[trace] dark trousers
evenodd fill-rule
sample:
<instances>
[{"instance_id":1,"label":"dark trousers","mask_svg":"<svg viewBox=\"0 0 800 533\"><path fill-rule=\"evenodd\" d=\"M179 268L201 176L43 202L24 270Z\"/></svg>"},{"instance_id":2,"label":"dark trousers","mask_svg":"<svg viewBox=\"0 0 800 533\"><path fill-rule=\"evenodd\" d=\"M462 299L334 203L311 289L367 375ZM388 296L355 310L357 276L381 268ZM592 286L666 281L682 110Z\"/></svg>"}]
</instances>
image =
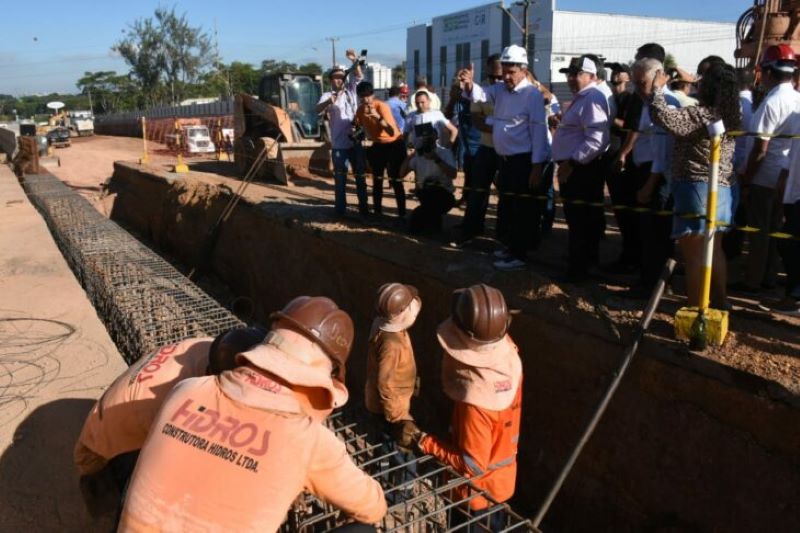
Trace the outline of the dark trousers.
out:
<instances>
[{"instance_id":1,"label":"dark trousers","mask_svg":"<svg viewBox=\"0 0 800 533\"><path fill-rule=\"evenodd\" d=\"M778 248L782 258L787 275L786 288L786 296L800 301L800 241L796 240L800 238L800 201L793 204L783 204L784 216L784 224L781 232L793 235L795 239L779 239L778 242Z\"/></svg>"},{"instance_id":2,"label":"dark trousers","mask_svg":"<svg viewBox=\"0 0 800 533\"><path fill-rule=\"evenodd\" d=\"M510 247L511 221L513 192L509 174L500 172L500 157L498 154L497 159L498 170L495 185L498 192L498 197L496 217L496 239L501 243Z\"/></svg>"},{"instance_id":3,"label":"dark trousers","mask_svg":"<svg viewBox=\"0 0 800 533\"><path fill-rule=\"evenodd\" d=\"M652 210L639 216L639 226L642 255L641 260L641 282L643 287L648 290L653 288L658 280L665 263L674 253L674 242L671 237L672 229L672 217L670 213L660 215L659 211L672 211L672 199L664 200L660 198L645 206Z\"/></svg>"},{"instance_id":4,"label":"dark trousers","mask_svg":"<svg viewBox=\"0 0 800 533\"><path fill-rule=\"evenodd\" d=\"M391 143L375 143L367 149L367 159L372 170L373 178L373 208L375 213L382 213L383 183L384 170L386 171L395 194L399 217L404 217L406 212L406 205L405 190L402 182L399 177L400 167L406 156L405 141L401 138Z\"/></svg>"},{"instance_id":5,"label":"dark trousers","mask_svg":"<svg viewBox=\"0 0 800 533\"><path fill-rule=\"evenodd\" d=\"M543 191L530 189L529 182L532 165L530 152L511 156L499 156L499 180L507 185L506 191L510 193L507 198L509 223L508 234L508 245L511 255L518 259L526 260L528 249L539 244L541 220L545 200L534 198L538 194L543 194Z\"/></svg>"},{"instance_id":6,"label":"dark trousers","mask_svg":"<svg viewBox=\"0 0 800 533\"><path fill-rule=\"evenodd\" d=\"M584 276L588 267L597 262L600 241L604 225L604 208L599 205L588 205L586 202L602 204L604 199L604 182L603 163L599 158L585 165L573 164L573 170L566 183L562 183L561 194L564 200L564 212L569 231L568 242L568 273L573 276Z\"/></svg>"},{"instance_id":7,"label":"dark trousers","mask_svg":"<svg viewBox=\"0 0 800 533\"><path fill-rule=\"evenodd\" d=\"M416 190L416 195L420 203L420 205L412 211L408 224L408 233L417 234L428 231L437 231L441 229L442 223L442 216L450 210L455 204L455 199L453 194L443 187L436 185L431 185Z\"/></svg>"},{"instance_id":8,"label":"dark trousers","mask_svg":"<svg viewBox=\"0 0 800 533\"><path fill-rule=\"evenodd\" d=\"M462 192L461 199L467 202L475 187L475 175L474 168L476 155L470 153L469 149L465 148L462 148L463 152L462 161L462 168L464 175L464 188Z\"/></svg>"},{"instance_id":9,"label":"dark trousers","mask_svg":"<svg viewBox=\"0 0 800 533\"><path fill-rule=\"evenodd\" d=\"M622 249L618 261L626 265L638 266L641 262L642 252L642 242L640 236L640 215L632 209L637 206L637 193L647 180L651 172L652 162L647 162L637 166L631 161L623 173L609 175L607 180L612 203L616 205L624 206L628 209L615 209L614 213L620 232L622 240Z\"/></svg>"},{"instance_id":10,"label":"dark trousers","mask_svg":"<svg viewBox=\"0 0 800 533\"><path fill-rule=\"evenodd\" d=\"M471 237L481 234L484 230L485 218L488 206L490 189L496 177L498 165L497 155L493 148L481 145L472 160L472 168L471 177L472 187L467 198L467 202L462 229L464 236ZM498 207L498 227L499 225L499 211Z\"/></svg>"}]
</instances>

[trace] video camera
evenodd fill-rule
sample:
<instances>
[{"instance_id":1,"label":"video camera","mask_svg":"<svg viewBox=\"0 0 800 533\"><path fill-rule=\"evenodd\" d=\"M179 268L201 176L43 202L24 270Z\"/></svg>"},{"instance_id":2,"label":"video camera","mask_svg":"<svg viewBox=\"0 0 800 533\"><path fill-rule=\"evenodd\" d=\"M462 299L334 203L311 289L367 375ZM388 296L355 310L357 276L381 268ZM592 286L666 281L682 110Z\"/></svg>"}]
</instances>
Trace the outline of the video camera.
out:
<instances>
[{"instance_id":1,"label":"video camera","mask_svg":"<svg viewBox=\"0 0 800 533\"><path fill-rule=\"evenodd\" d=\"M432 123L422 123L414 125L414 133L417 140L415 143L416 152L422 156L432 153L436 150L437 132Z\"/></svg>"}]
</instances>

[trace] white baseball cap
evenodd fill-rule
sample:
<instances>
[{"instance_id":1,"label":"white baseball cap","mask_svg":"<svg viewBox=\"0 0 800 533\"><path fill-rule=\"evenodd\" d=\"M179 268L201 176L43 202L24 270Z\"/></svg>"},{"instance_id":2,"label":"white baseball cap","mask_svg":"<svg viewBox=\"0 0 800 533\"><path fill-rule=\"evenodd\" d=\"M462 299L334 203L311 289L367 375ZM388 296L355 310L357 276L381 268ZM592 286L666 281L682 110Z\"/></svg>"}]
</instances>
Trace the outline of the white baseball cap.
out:
<instances>
[{"instance_id":1,"label":"white baseball cap","mask_svg":"<svg viewBox=\"0 0 800 533\"><path fill-rule=\"evenodd\" d=\"M528 65L527 51L519 45L510 45L503 50L500 60L501 63L520 64Z\"/></svg>"}]
</instances>

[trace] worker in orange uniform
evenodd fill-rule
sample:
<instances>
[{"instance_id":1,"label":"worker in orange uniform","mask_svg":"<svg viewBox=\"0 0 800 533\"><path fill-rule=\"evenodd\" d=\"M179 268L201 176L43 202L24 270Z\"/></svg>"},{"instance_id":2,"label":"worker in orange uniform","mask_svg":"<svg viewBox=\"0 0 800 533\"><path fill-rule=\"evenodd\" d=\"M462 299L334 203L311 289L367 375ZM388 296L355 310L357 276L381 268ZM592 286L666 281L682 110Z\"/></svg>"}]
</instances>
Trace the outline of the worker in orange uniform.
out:
<instances>
[{"instance_id":1,"label":"worker in orange uniform","mask_svg":"<svg viewBox=\"0 0 800 533\"><path fill-rule=\"evenodd\" d=\"M454 291L451 316L438 327L438 339L444 350L442 369L442 384L444 392L454 403L449 437L444 439L418 432L413 439L423 453L430 454L471 480L473 485L488 495L491 501L481 496L471 497L467 508L453 509L450 525L454 526L486 513L495 504L507 501L514 493L517 468L516 458L520 428L522 388L522 366L517 347L507 333L510 317L502 293L497 289L484 284ZM504 513L493 513L488 518L490 531L503 530ZM462 485L457 489L461 498L474 496L474 492ZM485 520L471 525L485 532Z\"/></svg>"},{"instance_id":2,"label":"worker in orange uniform","mask_svg":"<svg viewBox=\"0 0 800 533\"><path fill-rule=\"evenodd\" d=\"M267 331L259 328L239 328L226 331L216 337L190 338L175 344L164 346L139 360L115 380L93 407L86 420L74 450L74 460L80 475L81 489L91 514L99 514L119 505L119 494L106 494L114 485L122 492L133 470L138 452L142 446L159 409L173 386L184 379L206 375L216 375L235 366L234 359L237 353L244 351L263 340Z\"/></svg>"},{"instance_id":3,"label":"worker in orange uniform","mask_svg":"<svg viewBox=\"0 0 800 533\"><path fill-rule=\"evenodd\" d=\"M349 315L328 298L301 296L289 302L283 310L272 314L272 328L263 343L237 356L238 367L218 375L184 380L167 398L142 449L128 490L119 531L277 531L295 498L305 490L334 505L359 522L370 524L380 521L388 510L381 486L353 464L342 441L320 422L333 408L342 406L349 396L344 384L345 366L353 341L353 324Z\"/></svg>"},{"instance_id":4,"label":"worker in orange uniform","mask_svg":"<svg viewBox=\"0 0 800 533\"><path fill-rule=\"evenodd\" d=\"M417 374L412 343L407 330L414 324L421 308L421 302L416 287L399 283L388 283L378 289L376 308L377 316L373 322L369 339L365 393L365 403L368 411L380 417L386 424L394 429L401 427L404 421L413 420L410 411L411 399L415 391Z\"/></svg>"}]
</instances>

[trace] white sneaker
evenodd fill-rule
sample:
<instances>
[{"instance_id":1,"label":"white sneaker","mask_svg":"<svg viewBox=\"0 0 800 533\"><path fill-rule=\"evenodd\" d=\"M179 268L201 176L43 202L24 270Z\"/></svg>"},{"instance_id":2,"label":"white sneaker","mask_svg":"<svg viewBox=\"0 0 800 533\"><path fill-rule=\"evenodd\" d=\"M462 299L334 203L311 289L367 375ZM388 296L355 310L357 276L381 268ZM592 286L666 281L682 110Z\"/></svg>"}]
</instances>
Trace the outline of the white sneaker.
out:
<instances>
[{"instance_id":1,"label":"white sneaker","mask_svg":"<svg viewBox=\"0 0 800 533\"><path fill-rule=\"evenodd\" d=\"M510 271L519 270L523 269L527 267L527 263L519 259L509 257L508 259L497 261L492 264L497 270L506 271Z\"/></svg>"},{"instance_id":2,"label":"white sneaker","mask_svg":"<svg viewBox=\"0 0 800 533\"><path fill-rule=\"evenodd\" d=\"M497 259L502 260L507 260L511 258L512 258L512 256L509 250L510 249L503 247L505 248L500 248L494 251L492 255Z\"/></svg>"},{"instance_id":3,"label":"white sneaker","mask_svg":"<svg viewBox=\"0 0 800 533\"><path fill-rule=\"evenodd\" d=\"M778 302L772 306L771 311L783 315L796 317L800 317L800 300L795 300L791 298L787 298L779 302Z\"/></svg>"}]
</instances>

